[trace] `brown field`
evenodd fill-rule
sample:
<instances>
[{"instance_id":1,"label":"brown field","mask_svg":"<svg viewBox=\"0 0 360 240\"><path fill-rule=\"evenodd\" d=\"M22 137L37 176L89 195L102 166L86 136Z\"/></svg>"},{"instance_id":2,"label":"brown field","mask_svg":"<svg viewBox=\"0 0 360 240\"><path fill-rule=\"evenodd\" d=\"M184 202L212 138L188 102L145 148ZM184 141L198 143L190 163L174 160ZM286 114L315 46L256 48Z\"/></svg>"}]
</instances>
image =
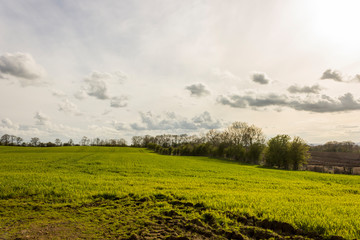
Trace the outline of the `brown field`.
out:
<instances>
[{"instance_id":1,"label":"brown field","mask_svg":"<svg viewBox=\"0 0 360 240\"><path fill-rule=\"evenodd\" d=\"M351 174L360 175L360 153L332 152L311 152L311 157L308 161L308 163L305 167L305 170L320 172L335 173Z\"/></svg>"}]
</instances>

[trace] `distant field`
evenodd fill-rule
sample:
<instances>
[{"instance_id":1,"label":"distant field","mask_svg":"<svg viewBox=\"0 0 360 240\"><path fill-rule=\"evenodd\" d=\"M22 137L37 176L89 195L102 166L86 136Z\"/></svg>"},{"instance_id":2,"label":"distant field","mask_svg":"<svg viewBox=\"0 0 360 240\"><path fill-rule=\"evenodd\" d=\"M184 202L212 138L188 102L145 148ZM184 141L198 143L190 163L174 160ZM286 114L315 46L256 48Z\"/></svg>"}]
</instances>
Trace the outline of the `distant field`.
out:
<instances>
[{"instance_id":1,"label":"distant field","mask_svg":"<svg viewBox=\"0 0 360 240\"><path fill-rule=\"evenodd\" d=\"M311 157L308 161L308 164L313 165L338 166L349 167L360 167L360 154L358 153L342 152L318 152L314 151L312 152L311 153Z\"/></svg>"},{"instance_id":2,"label":"distant field","mask_svg":"<svg viewBox=\"0 0 360 240\"><path fill-rule=\"evenodd\" d=\"M267 169L258 166L242 165L231 161L201 157L187 157L158 155L145 149L100 147L72 147L42 148L0 147L0 239L22 239L45 238L51 239L102 238L128 238L136 239L167 238L177 236L219 239L224 238L282 238L299 235L298 239L316 237L315 232L324 237L332 235L342 236L348 239L360 238L360 176L337 175L308 172ZM302 230L294 230L286 224L275 224L274 220L287 223Z\"/></svg>"}]
</instances>

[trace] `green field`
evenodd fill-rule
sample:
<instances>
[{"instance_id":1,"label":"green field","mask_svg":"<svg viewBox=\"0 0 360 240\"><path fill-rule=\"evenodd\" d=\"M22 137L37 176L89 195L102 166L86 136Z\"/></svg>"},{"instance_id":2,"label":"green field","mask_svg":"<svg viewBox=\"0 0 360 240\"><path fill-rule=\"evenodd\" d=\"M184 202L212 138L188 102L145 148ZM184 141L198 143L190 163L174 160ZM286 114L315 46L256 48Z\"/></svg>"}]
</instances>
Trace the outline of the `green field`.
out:
<instances>
[{"instance_id":1,"label":"green field","mask_svg":"<svg viewBox=\"0 0 360 240\"><path fill-rule=\"evenodd\" d=\"M186 236L190 239L195 236L199 239L204 238L231 238L285 238L284 229L278 231L273 227L266 227L264 219L288 223L300 230L293 234L311 237L314 231L324 237L335 235L342 236L348 239L360 238L360 176L322 174L313 172L289 171L263 168L259 166L240 164L232 161L202 157L167 156L136 148L84 147L33 148L29 147L0 147L0 239L35 239L117 238L148 239Z\"/></svg>"}]
</instances>

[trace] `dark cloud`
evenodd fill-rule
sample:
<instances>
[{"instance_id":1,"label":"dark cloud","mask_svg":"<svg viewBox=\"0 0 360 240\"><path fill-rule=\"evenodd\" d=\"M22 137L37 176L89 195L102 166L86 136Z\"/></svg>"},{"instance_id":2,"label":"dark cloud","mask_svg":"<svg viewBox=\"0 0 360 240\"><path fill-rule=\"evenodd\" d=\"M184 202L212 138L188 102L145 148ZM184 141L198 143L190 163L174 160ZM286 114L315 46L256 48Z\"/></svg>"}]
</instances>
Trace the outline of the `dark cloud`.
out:
<instances>
[{"instance_id":1,"label":"dark cloud","mask_svg":"<svg viewBox=\"0 0 360 240\"><path fill-rule=\"evenodd\" d=\"M217 100L217 102L224 105L228 105L235 108L245 108L249 106L252 107L256 107L277 106L286 106L288 103L288 97L284 95L269 94L266 96L262 96L254 97L250 95L241 96L241 95L220 96Z\"/></svg>"},{"instance_id":2,"label":"dark cloud","mask_svg":"<svg viewBox=\"0 0 360 240\"><path fill-rule=\"evenodd\" d=\"M307 86L299 87L301 86L295 85L291 85L287 90L291 93L312 93L316 94L320 92L322 89L319 85Z\"/></svg>"},{"instance_id":3,"label":"dark cloud","mask_svg":"<svg viewBox=\"0 0 360 240\"><path fill-rule=\"evenodd\" d=\"M360 102L359 100L355 100L352 94L351 93L347 93L342 96L341 96L336 99L330 98L329 96L323 95L321 99L317 101L304 101L302 102L294 101L290 103L290 107L291 107L297 110L304 111L316 112L320 113L331 112L338 112L347 111L360 110Z\"/></svg>"},{"instance_id":4,"label":"dark cloud","mask_svg":"<svg viewBox=\"0 0 360 240\"><path fill-rule=\"evenodd\" d=\"M271 80L271 79L267 77L265 73L257 72L254 73L250 76L252 81L253 81L257 83L265 85L265 84L269 84Z\"/></svg>"},{"instance_id":5,"label":"dark cloud","mask_svg":"<svg viewBox=\"0 0 360 240\"><path fill-rule=\"evenodd\" d=\"M114 108L119 108L126 107L128 103L127 102L128 98L125 96L121 96L119 97L114 97L111 99L110 106Z\"/></svg>"},{"instance_id":6,"label":"dark cloud","mask_svg":"<svg viewBox=\"0 0 360 240\"><path fill-rule=\"evenodd\" d=\"M326 79L330 79L335 81L342 82L344 81L342 76L340 72L335 70L327 69L323 74L321 77L322 80Z\"/></svg>"},{"instance_id":7,"label":"dark cloud","mask_svg":"<svg viewBox=\"0 0 360 240\"><path fill-rule=\"evenodd\" d=\"M330 79L339 82L350 83L355 82L359 83L360 81L360 74L356 74L355 76L348 75L344 75L339 72L340 71L335 70L327 69L323 74L321 78L322 79Z\"/></svg>"},{"instance_id":8,"label":"dark cloud","mask_svg":"<svg viewBox=\"0 0 360 240\"><path fill-rule=\"evenodd\" d=\"M305 111L322 113L331 112L338 112L347 111L360 110L360 100L355 100L351 93L346 93L346 94L337 98L332 98L323 94L320 99L307 99L305 100L289 98L289 97L285 95L281 95L271 94L264 96L237 95L225 96L220 96L217 101L221 104L230 106L236 108L244 108L251 107L255 108L271 106L280 107L287 107L292 108L299 111Z\"/></svg>"},{"instance_id":9,"label":"dark cloud","mask_svg":"<svg viewBox=\"0 0 360 240\"><path fill-rule=\"evenodd\" d=\"M5 74L11 76L19 78L20 83L22 87L33 85L38 85L44 82L39 80L45 75L45 71L43 67L36 63L31 54L18 52L19 53L7 53L1 56L0 55L0 78L4 78L1 74Z\"/></svg>"},{"instance_id":10,"label":"dark cloud","mask_svg":"<svg viewBox=\"0 0 360 240\"><path fill-rule=\"evenodd\" d=\"M185 89L190 91L191 95L191 96L200 97L205 96L210 94L210 91L207 90L205 85L201 84L203 83L197 83L199 84L194 84L186 87Z\"/></svg>"},{"instance_id":11,"label":"dark cloud","mask_svg":"<svg viewBox=\"0 0 360 240\"><path fill-rule=\"evenodd\" d=\"M144 113L140 112L141 123L134 123L130 124L130 127L135 130L188 130L211 129L216 129L222 127L222 123L218 120L217 121L213 120L210 114L206 111L201 114L194 117L190 120L186 118L179 116L172 112L168 113L164 115L154 115L150 112Z\"/></svg>"}]
</instances>

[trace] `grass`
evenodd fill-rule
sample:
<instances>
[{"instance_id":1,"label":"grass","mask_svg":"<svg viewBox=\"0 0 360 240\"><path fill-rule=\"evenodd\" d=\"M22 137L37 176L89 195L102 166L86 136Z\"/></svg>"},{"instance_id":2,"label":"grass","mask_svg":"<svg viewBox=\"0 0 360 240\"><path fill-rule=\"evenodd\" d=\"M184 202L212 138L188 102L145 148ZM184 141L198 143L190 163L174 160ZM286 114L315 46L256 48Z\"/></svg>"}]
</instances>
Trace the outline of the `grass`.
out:
<instances>
[{"instance_id":1,"label":"grass","mask_svg":"<svg viewBox=\"0 0 360 240\"><path fill-rule=\"evenodd\" d=\"M289 171L262 168L258 166L240 164L235 162L204 157L185 157L158 155L145 149L131 148L81 147L43 148L0 147L0 238L31 238L35 235L52 238L122 238L148 229L154 238L171 234L170 230L162 235L154 235L155 223L163 221L155 218L159 215L166 217L173 210L178 216L178 221L182 221L180 215L189 219L199 219L204 223L215 221L226 229L240 229L225 213L229 212L239 215L279 221L288 223L307 232L316 232L323 236L338 235L349 239L360 238L360 220L358 213L360 206L360 176L322 174L313 172ZM174 201L186 202L192 205L206 206L202 211L194 211L189 207L175 208Z\"/></svg>"}]
</instances>

